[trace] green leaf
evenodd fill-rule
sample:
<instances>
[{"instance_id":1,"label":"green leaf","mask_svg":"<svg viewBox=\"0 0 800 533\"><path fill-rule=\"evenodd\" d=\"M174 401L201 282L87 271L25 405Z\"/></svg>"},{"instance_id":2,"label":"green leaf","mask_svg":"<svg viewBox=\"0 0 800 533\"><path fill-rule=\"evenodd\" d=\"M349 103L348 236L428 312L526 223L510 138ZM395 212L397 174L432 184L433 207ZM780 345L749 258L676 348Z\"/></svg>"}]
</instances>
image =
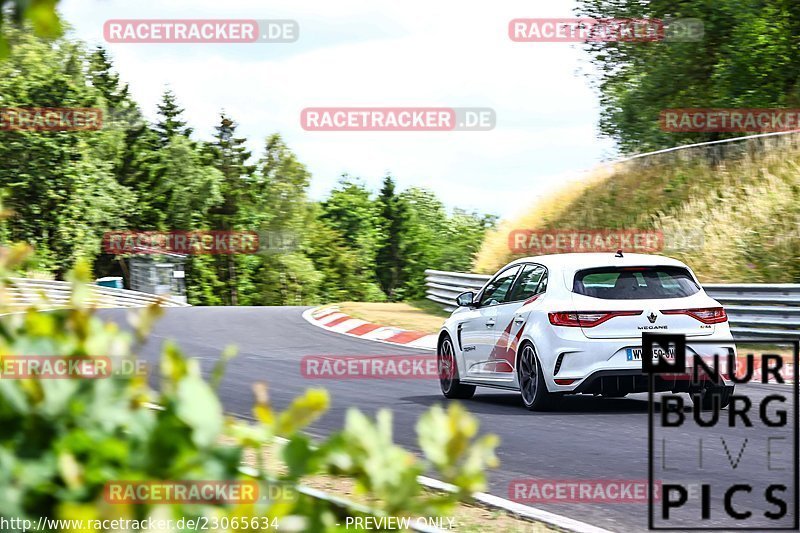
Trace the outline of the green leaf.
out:
<instances>
[{"instance_id":1,"label":"green leaf","mask_svg":"<svg viewBox=\"0 0 800 533\"><path fill-rule=\"evenodd\" d=\"M192 438L195 444L200 447L207 447L213 444L222 429L223 423L222 407L212 388L198 376L188 376L180 381L177 391L177 405L176 412L178 417L192 429Z\"/></svg>"},{"instance_id":2,"label":"green leaf","mask_svg":"<svg viewBox=\"0 0 800 533\"><path fill-rule=\"evenodd\" d=\"M60 36L63 32L63 28L59 17L56 10L57 0L33 0L26 2L29 6L25 11L25 17L33 23L34 30L38 35L46 37L55 37Z\"/></svg>"},{"instance_id":3,"label":"green leaf","mask_svg":"<svg viewBox=\"0 0 800 533\"><path fill-rule=\"evenodd\" d=\"M285 436L291 435L304 428L320 417L327 411L330 401L328 393L323 389L310 389L302 396L294 399L288 409L279 415L276 430L277 434Z\"/></svg>"},{"instance_id":4,"label":"green leaf","mask_svg":"<svg viewBox=\"0 0 800 533\"><path fill-rule=\"evenodd\" d=\"M282 447L281 456L289 469L288 476L291 479L296 479L309 473L309 468L311 460L314 455L314 451L309 438L301 434L297 434L292 437L289 442Z\"/></svg>"},{"instance_id":5,"label":"green leaf","mask_svg":"<svg viewBox=\"0 0 800 533\"><path fill-rule=\"evenodd\" d=\"M231 345L226 347L218 360L215 364L211 377L211 386L216 390L218 389L224 374L227 363L236 356L238 350L236 346Z\"/></svg>"}]
</instances>

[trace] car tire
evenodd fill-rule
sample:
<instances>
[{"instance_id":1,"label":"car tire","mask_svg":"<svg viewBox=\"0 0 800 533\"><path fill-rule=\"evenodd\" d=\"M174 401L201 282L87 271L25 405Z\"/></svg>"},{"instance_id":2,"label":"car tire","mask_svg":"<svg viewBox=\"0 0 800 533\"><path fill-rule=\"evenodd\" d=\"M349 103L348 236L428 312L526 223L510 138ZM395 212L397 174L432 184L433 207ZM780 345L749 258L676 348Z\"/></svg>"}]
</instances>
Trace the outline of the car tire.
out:
<instances>
[{"instance_id":1,"label":"car tire","mask_svg":"<svg viewBox=\"0 0 800 533\"><path fill-rule=\"evenodd\" d=\"M532 343L526 342L520 346L517 364L517 376L523 403L528 410L535 411L545 411L553 407L554 394L550 393L547 388L541 366Z\"/></svg>"},{"instance_id":2,"label":"car tire","mask_svg":"<svg viewBox=\"0 0 800 533\"><path fill-rule=\"evenodd\" d=\"M453 344L451 338L446 334L439 344L437 352L437 367L439 375L439 380L441 389L444 396L449 399L469 399L475 394L476 386L462 384L459 379L458 371Z\"/></svg>"},{"instance_id":3,"label":"car tire","mask_svg":"<svg viewBox=\"0 0 800 533\"><path fill-rule=\"evenodd\" d=\"M702 411L709 411L714 409L714 404L715 396L719 396L719 410L724 409L729 406L734 387L720 386L722 387L704 387L690 394L693 404L693 408Z\"/></svg>"}]
</instances>

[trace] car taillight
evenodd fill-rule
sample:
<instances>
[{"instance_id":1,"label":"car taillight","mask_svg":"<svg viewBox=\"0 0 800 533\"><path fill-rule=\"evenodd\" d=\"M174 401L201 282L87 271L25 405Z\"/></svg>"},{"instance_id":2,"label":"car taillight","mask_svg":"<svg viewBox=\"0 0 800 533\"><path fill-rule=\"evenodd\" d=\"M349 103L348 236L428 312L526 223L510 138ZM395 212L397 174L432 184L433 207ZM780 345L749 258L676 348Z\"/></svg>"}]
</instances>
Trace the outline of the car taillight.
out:
<instances>
[{"instance_id":1,"label":"car taillight","mask_svg":"<svg viewBox=\"0 0 800 533\"><path fill-rule=\"evenodd\" d=\"M665 315L673 315L684 314L696 319L706 324L713 324L725 322L727 321L727 316L723 307L714 307L712 308L682 309L670 310L662 310L661 313Z\"/></svg>"},{"instance_id":2,"label":"car taillight","mask_svg":"<svg viewBox=\"0 0 800 533\"><path fill-rule=\"evenodd\" d=\"M548 314L550 323L553 325L571 327L593 327L603 323L617 316L634 316L641 315L643 311L639 310L637 311L580 311L552 312Z\"/></svg>"}]
</instances>

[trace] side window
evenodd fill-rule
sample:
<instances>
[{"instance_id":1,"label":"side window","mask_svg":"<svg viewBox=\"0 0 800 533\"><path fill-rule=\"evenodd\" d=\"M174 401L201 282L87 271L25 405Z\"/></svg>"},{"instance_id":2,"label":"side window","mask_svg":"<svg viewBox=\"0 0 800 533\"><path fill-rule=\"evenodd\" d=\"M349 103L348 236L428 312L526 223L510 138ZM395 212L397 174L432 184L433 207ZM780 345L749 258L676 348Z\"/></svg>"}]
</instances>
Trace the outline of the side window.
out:
<instances>
[{"instance_id":1,"label":"side window","mask_svg":"<svg viewBox=\"0 0 800 533\"><path fill-rule=\"evenodd\" d=\"M512 290L509 301L522 301L527 299L534 295L544 291L543 284L546 288L546 271L544 267L537 265L525 265Z\"/></svg>"},{"instance_id":2,"label":"side window","mask_svg":"<svg viewBox=\"0 0 800 533\"><path fill-rule=\"evenodd\" d=\"M480 299L480 306L487 306L499 304L505 301L516 275L519 270L519 266L515 266L498 274L486 287Z\"/></svg>"},{"instance_id":3,"label":"side window","mask_svg":"<svg viewBox=\"0 0 800 533\"><path fill-rule=\"evenodd\" d=\"M536 294L540 294L546 292L547 288L548 280L548 274L546 269L544 269L544 272L542 277L539 283L539 285L535 293Z\"/></svg>"}]
</instances>

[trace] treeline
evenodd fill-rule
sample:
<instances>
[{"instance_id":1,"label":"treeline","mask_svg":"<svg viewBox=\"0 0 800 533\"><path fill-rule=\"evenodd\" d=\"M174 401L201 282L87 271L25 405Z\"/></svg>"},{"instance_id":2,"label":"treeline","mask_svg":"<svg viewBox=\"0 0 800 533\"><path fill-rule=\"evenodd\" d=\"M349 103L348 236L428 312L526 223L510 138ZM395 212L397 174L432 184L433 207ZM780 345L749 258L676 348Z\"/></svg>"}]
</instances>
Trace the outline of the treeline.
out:
<instances>
[{"instance_id":1,"label":"treeline","mask_svg":"<svg viewBox=\"0 0 800 533\"><path fill-rule=\"evenodd\" d=\"M595 80L600 93L602 111L600 125L602 133L616 140L623 152L629 153L744 135L740 133L678 133L662 131L659 123L660 111L674 108L800 108L800 3L795 0L652 0L637 2L626 0L579 0L576 11L578 15L600 19L699 19L703 27L702 37L685 42L594 42L587 45L591 53Z\"/></svg>"},{"instance_id":2,"label":"treeline","mask_svg":"<svg viewBox=\"0 0 800 533\"><path fill-rule=\"evenodd\" d=\"M64 38L48 42L6 26L1 32L11 45L9 55L0 62L0 107L101 107L106 118L100 131L72 132L0 131L0 183L4 208L14 213L0 227L1 242L29 242L37 252L26 268L62 276L82 257L92 262L96 277L120 273L119 259L101 252L102 233L114 230L244 230L297 235L297 247L284 253L241 255L189 256L186 269L189 303L201 305L275 305L347 300L380 301L423 297L425 268L468 270L486 230L495 224L495 217L455 209L451 214L431 191L414 187L399 192L391 176L385 176L381 190L373 193L361 180L343 176L324 201L312 201L307 196L311 175L277 133L266 138L261 153L254 157L247 149L247 140L238 134L235 119L222 111L211 141L199 140L185 120L175 94L165 90L155 124L147 121L103 48L89 49L81 42Z\"/></svg>"}]
</instances>

